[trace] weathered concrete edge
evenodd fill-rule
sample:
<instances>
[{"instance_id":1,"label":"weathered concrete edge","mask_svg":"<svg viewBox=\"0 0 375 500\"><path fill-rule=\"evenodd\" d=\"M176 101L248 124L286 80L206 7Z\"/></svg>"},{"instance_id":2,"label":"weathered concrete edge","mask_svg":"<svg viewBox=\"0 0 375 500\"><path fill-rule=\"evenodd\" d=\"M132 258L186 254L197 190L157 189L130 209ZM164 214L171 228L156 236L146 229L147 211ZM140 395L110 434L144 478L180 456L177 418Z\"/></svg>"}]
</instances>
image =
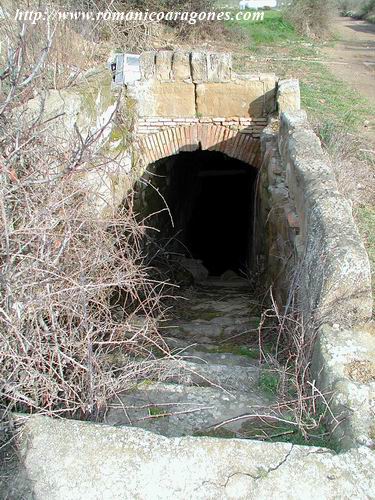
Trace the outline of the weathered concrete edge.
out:
<instances>
[{"instance_id":1,"label":"weathered concrete edge","mask_svg":"<svg viewBox=\"0 0 375 500\"><path fill-rule=\"evenodd\" d=\"M299 111L301 108L301 101L299 81L294 79L287 80L278 80L276 99L277 103L278 113L280 114L287 111Z\"/></svg>"},{"instance_id":2,"label":"weathered concrete edge","mask_svg":"<svg viewBox=\"0 0 375 500\"><path fill-rule=\"evenodd\" d=\"M276 490L278 498L352 498L365 499L375 487L373 471L375 467L375 456L366 446L337 455L327 449L292 445L288 443L263 443L258 441L196 437L168 438L137 428L123 427L119 428L80 421L51 419L47 417L34 416L26 418L19 440L19 447L24 468L10 486L10 498L17 498L18 491L22 490L22 498L41 500L84 499L98 500L106 497L112 500L141 498L170 499L247 498L272 499ZM29 496L24 494L27 486L33 489Z\"/></svg>"},{"instance_id":3,"label":"weathered concrete edge","mask_svg":"<svg viewBox=\"0 0 375 500\"><path fill-rule=\"evenodd\" d=\"M301 263L302 274L301 305L307 322L311 317L318 328L318 333L313 355L312 370L318 388L323 392L330 391L331 395L330 405L334 415L330 422L334 434L343 449L363 445L373 447L375 443L375 383L371 377L365 381L350 374L347 368L356 363L365 364L371 373L375 373L374 359L375 351L375 337L368 333L370 326L362 326L371 319L372 309L371 275L368 256L355 224L349 202L339 194L334 174L323 152L318 138L311 129L305 111L289 111L281 114L278 144L290 200L295 208L300 223ZM271 140L265 136L263 142Z\"/></svg>"},{"instance_id":4,"label":"weathered concrete edge","mask_svg":"<svg viewBox=\"0 0 375 500\"><path fill-rule=\"evenodd\" d=\"M332 412L329 423L336 441L340 443L341 449L348 449L352 447L365 445L371 448L375 448L375 362L375 338L373 325L363 325L354 329L344 329L337 325L332 326L324 325L319 329L312 359L312 372L316 378L316 382L321 392L325 393Z\"/></svg>"},{"instance_id":5,"label":"weathered concrete edge","mask_svg":"<svg viewBox=\"0 0 375 500\"><path fill-rule=\"evenodd\" d=\"M285 169L289 195L295 206L300 222L301 239L304 249L304 281L302 285L302 295L305 299L304 312L313 316L318 323L337 323L348 326L371 319L372 313L371 273L368 256L353 218L350 204L338 191L334 174L322 150L319 139L312 130L303 111L282 113L280 120L279 149L283 165Z\"/></svg>"}]
</instances>

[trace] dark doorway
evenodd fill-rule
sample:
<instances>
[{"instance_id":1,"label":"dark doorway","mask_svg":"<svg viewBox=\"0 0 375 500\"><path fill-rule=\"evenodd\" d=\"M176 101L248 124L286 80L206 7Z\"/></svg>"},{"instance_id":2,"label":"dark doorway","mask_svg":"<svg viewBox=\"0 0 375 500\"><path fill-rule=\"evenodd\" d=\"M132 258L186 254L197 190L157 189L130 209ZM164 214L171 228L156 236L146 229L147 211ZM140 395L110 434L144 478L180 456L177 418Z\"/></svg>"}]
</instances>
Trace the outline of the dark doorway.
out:
<instances>
[{"instance_id":1,"label":"dark doorway","mask_svg":"<svg viewBox=\"0 0 375 500\"><path fill-rule=\"evenodd\" d=\"M205 151L197 151L189 153L183 153L157 162L150 169L147 182L154 187L148 186L144 198L152 211L156 213L163 207L163 197L170 210L155 215L153 223L158 229L160 238L169 241L172 236L176 237L175 245L179 245L179 251L190 257L201 260L211 275L220 275L229 269L238 273L247 269L251 241L252 229L254 186L257 173L256 169L240 161L228 157L221 153ZM148 197L155 199L155 193L159 192L159 204L147 202Z\"/></svg>"}]
</instances>

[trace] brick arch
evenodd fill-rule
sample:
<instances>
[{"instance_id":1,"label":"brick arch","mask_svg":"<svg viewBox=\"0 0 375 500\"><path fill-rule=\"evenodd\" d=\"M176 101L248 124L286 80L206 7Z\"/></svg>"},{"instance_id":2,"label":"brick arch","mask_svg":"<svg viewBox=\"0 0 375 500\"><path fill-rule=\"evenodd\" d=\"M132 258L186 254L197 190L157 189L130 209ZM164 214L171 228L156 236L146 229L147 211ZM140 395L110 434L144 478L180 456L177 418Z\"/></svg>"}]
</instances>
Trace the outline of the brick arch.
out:
<instances>
[{"instance_id":1,"label":"brick arch","mask_svg":"<svg viewBox=\"0 0 375 500\"><path fill-rule=\"evenodd\" d=\"M222 125L197 123L189 126L179 126L164 129L156 133L145 135L139 137L140 152L141 158L145 163L152 163L163 158L177 154L180 152L188 152L195 151L199 149L220 152L228 156L242 161L260 169L261 163L260 141L247 133L231 129Z\"/></svg>"}]
</instances>

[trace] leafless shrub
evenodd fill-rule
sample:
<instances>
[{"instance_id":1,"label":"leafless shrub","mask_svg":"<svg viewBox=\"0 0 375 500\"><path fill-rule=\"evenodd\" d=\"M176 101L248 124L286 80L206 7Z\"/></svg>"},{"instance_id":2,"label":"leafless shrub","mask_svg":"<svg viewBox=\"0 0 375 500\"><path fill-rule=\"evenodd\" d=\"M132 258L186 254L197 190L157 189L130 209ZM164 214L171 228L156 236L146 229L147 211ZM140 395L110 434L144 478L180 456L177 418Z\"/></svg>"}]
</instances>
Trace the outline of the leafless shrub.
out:
<instances>
[{"instance_id":1,"label":"leafless shrub","mask_svg":"<svg viewBox=\"0 0 375 500\"><path fill-rule=\"evenodd\" d=\"M318 39L325 38L330 32L332 18L337 8L336 0L292 0L284 10L285 17L295 28L299 33L305 36Z\"/></svg>"},{"instance_id":2,"label":"leafless shrub","mask_svg":"<svg viewBox=\"0 0 375 500\"><path fill-rule=\"evenodd\" d=\"M191 23L177 19L164 19L160 21L147 20L126 22L119 18L110 22L101 22L91 23L91 31L86 27L85 31L90 33L89 38L111 43L113 48L119 48L138 53L143 50L162 48L166 49L183 44L197 43L224 36L226 30L223 23L218 21L196 21ZM194 12L198 13L215 11L217 6L214 0L91 0L84 1L77 0L61 1L62 8L67 6L71 9L107 12L118 14L129 12L170 12L189 13ZM74 28L78 33L82 33L82 23L76 23Z\"/></svg>"},{"instance_id":3,"label":"leafless shrub","mask_svg":"<svg viewBox=\"0 0 375 500\"><path fill-rule=\"evenodd\" d=\"M117 8L123 9L146 11L144 10L154 11L189 13L211 12L216 10L218 4L213 0L122 0L118 0L117 4ZM164 19L161 24L173 29L179 41L189 41L189 42L205 40L210 37L219 36L224 32L223 22L215 21L198 21L190 23L181 21L180 19Z\"/></svg>"},{"instance_id":4,"label":"leafless shrub","mask_svg":"<svg viewBox=\"0 0 375 500\"><path fill-rule=\"evenodd\" d=\"M56 136L54 124L60 117L46 117L42 97L39 113L27 113L24 105L28 96L36 96L39 92L53 42L54 29L48 26L40 54L34 60L26 50L30 31L22 25L18 36L8 37L8 58L2 77L2 103L0 107L0 189L1 249L0 272L1 277L0 320L0 397L5 407L51 414L64 414L93 418L105 407L107 400L149 374L153 366L133 361L134 356L149 357L154 345L166 350L156 330L156 320L164 312L160 301L164 284L149 278L143 259L142 240L146 227L137 221L132 209L131 194L121 210L114 210L104 218L98 215L91 190L83 180L87 171L95 167L98 176L106 167L99 148L107 123L97 130L84 133L76 127L74 135L65 141ZM117 349L126 354L121 366L112 365L111 357Z\"/></svg>"},{"instance_id":5,"label":"leafless shrub","mask_svg":"<svg viewBox=\"0 0 375 500\"><path fill-rule=\"evenodd\" d=\"M298 299L299 277L298 268L294 270L290 281L291 285L285 307L281 310L279 306L273 298L272 287L270 291L271 307L263 312L262 318L259 328L259 344L262 364L269 369L269 381L265 380L266 384L273 384L278 398L276 405L272 406L261 419L264 424L269 424L271 430L276 426L286 427L282 435L296 432L300 433L306 442L316 439L328 442L331 434L326 430L324 423L328 417L339 426L339 421L332 413L330 409L330 395L321 393L317 387L311 373L311 363L317 330L313 324L305 324ZM265 349L264 344L270 337L276 341L274 348L271 353ZM271 329L263 327L270 323L274 325Z\"/></svg>"},{"instance_id":6,"label":"leafless shrub","mask_svg":"<svg viewBox=\"0 0 375 500\"><path fill-rule=\"evenodd\" d=\"M330 162L334 171L340 192L348 199L352 201L354 209L361 205L369 203L373 205L375 198L374 180L375 151L365 138L360 136L354 132L351 127L352 123L350 116L345 116L342 123L331 122L327 122L316 124L314 128L321 140Z\"/></svg>"},{"instance_id":7,"label":"leafless shrub","mask_svg":"<svg viewBox=\"0 0 375 500\"><path fill-rule=\"evenodd\" d=\"M345 415L334 415L330 406L332 393L322 393L316 385L311 370L313 350L316 339L317 329L313 323L308 324L304 322L298 297L298 291L300 284L300 265L292 273L289 280L290 286L288 297L282 309L274 298L272 287L267 293L270 299L270 306L263 310L258 330L258 339L261 370L259 384L264 391L272 393L275 403L266 406L252 407L252 411L217 423L209 429L216 431L231 422L246 422L242 436L266 441L275 440L283 440L294 443L316 445L337 448L339 444L332 437L333 432L343 419Z\"/></svg>"},{"instance_id":8,"label":"leafless shrub","mask_svg":"<svg viewBox=\"0 0 375 500\"><path fill-rule=\"evenodd\" d=\"M0 21L4 38L15 40L20 32L21 21L14 19L17 11L49 12L56 14L50 18L33 24L29 21L24 24L29 28L28 45L24 55L24 60L35 60L38 54L43 48L44 38L38 35L49 26L54 34L49 52L50 56L45 65L42 77L38 83L53 88L60 89L72 85L88 69L101 64L106 64L111 51L118 50L138 53L144 50L152 48L160 37L161 27L159 23L151 22L124 22L113 20L96 20L95 16L99 11L115 13L127 11L127 5L109 0L102 0L86 2L69 1L53 2L48 0L44 2L20 0L17 5L4 0L0 0L0 6L7 15L6 20ZM75 20L74 16L90 12L94 15L93 19L79 17ZM69 15L57 17L58 12L62 14L72 13L72 19Z\"/></svg>"},{"instance_id":9,"label":"leafless shrub","mask_svg":"<svg viewBox=\"0 0 375 500\"><path fill-rule=\"evenodd\" d=\"M364 19L374 24L375 20L375 1L373 0L367 0L367 1L361 4L360 15L361 19Z\"/></svg>"},{"instance_id":10,"label":"leafless shrub","mask_svg":"<svg viewBox=\"0 0 375 500\"><path fill-rule=\"evenodd\" d=\"M339 0L338 3L339 11L342 16L347 16L358 17L360 16L360 12L363 11L366 4L366 0Z\"/></svg>"},{"instance_id":11,"label":"leafless shrub","mask_svg":"<svg viewBox=\"0 0 375 500\"><path fill-rule=\"evenodd\" d=\"M161 38L162 28L161 23L148 20L140 20L128 21L121 19L121 15L123 15L130 11L135 12L144 12L147 8L158 11L157 4L154 8L151 3L148 7L141 2L128 0L92 0L85 2L85 6L80 2L75 0L68 2L63 2L63 6L92 12L96 15L99 11L113 14L111 21L98 20L91 23L91 30L86 27L86 31L90 35L84 35L90 39L94 39L112 49L120 49L124 51L139 53L143 50L147 50L153 48ZM78 33L82 32L82 22L77 22L74 26Z\"/></svg>"}]
</instances>

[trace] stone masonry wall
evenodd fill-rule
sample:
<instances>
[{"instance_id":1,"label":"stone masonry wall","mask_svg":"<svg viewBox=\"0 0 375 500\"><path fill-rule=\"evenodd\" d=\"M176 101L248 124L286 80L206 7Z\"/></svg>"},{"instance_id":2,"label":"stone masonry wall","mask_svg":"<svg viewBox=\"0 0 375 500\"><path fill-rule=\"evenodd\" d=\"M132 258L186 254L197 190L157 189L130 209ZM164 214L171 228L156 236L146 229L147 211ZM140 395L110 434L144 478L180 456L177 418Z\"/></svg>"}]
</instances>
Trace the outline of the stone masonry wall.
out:
<instances>
[{"instance_id":1,"label":"stone masonry wall","mask_svg":"<svg viewBox=\"0 0 375 500\"><path fill-rule=\"evenodd\" d=\"M300 230L297 242L300 254L298 258L303 259L303 269L301 281L301 291L303 295L303 309L317 321L333 323L337 321L343 324L350 325L360 321L368 320L371 316L372 308L370 267L367 254L354 222L350 203L339 193L334 175L322 150L319 140L312 130L303 111L281 115L278 145L289 193L289 202L295 208Z\"/></svg>"},{"instance_id":2,"label":"stone masonry wall","mask_svg":"<svg viewBox=\"0 0 375 500\"><path fill-rule=\"evenodd\" d=\"M246 75L238 75L233 73L231 55L224 53L164 51L150 51L142 53L140 61L141 80L128 86L129 94L137 101L137 111L140 118L158 117L163 118L213 118L220 117L231 120L239 118L257 118L264 117L275 111L277 80L274 74Z\"/></svg>"},{"instance_id":3,"label":"stone masonry wall","mask_svg":"<svg viewBox=\"0 0 375 500\"><path fill-rule=\"evenodd\" d=\"M233 130L228 127L211 123L197 123L191 125L160 128L159 132L139 135L137 141L139 156L139 163L144 166L160 159L169 157L182 152L191 152L200 149L220 152L232 158L235 158L258 168L261 162L260 143L259 139L253 137L251 133Z\"/></svg>"},{"instance_id":4,"label":"stone masonry wall","mask_svg":"<svg viewBox=\"0 0 375 500\"><path fill-rule=\"evenodd\" d=\"M141 163L146 164L182 151L193 151L200 148L218 151L256 166L260 163L259 137L267 123L269 114L275 112L276 106L277 79L274 74L248 75L237 75L233 72L231 55L224 53L169 51L147 51L140 56L140 66L141 80L128 85L128 96L135 101L136 117L134 133Z\"/></svg>"},{"instance_id":5,"label":"stone masonry wall","mask_svg":"<svg viewBox=\"0 0 375 500\"><path fill-rule=\"evenodd\" d=\"M371 276L368 257L353 219L349 202L339 193L334 175L321 148L320 142L308 123L305 111L292 111L282 113L279 121L274 119L263 132L261 140L262 162L260 169L258 197L258 253L262 256L275 297L281 306L288 306L290 289L295 289L302 314L307 336L317 335L311 367L317 389L329 396L332 413L329 423L342 448L348 448L360 445L375 446L375 344L372 326L369 322L372 314Z\"/></svg>"},{"instance_id":6,"label":"stone masonry wall","mask_svg":"<svg viewBox=\"0 0 375 500\"><path fill-rule=\"evenodd\" d=\"M138 119L135 130L138 135L145 134L155 133L168 128L174 128L180 126L191 126L197 124L210 124L223 126L229 129L246 134L250 134L256 138L260 138L261 133L267 124L268 119L266 117L256 118L247 118L231 117L227 118L223 117L205 118L180 118L166 117L162 118L158 117L151 117L147 118L142 118Z\"/></svg>"}]
</instances>

